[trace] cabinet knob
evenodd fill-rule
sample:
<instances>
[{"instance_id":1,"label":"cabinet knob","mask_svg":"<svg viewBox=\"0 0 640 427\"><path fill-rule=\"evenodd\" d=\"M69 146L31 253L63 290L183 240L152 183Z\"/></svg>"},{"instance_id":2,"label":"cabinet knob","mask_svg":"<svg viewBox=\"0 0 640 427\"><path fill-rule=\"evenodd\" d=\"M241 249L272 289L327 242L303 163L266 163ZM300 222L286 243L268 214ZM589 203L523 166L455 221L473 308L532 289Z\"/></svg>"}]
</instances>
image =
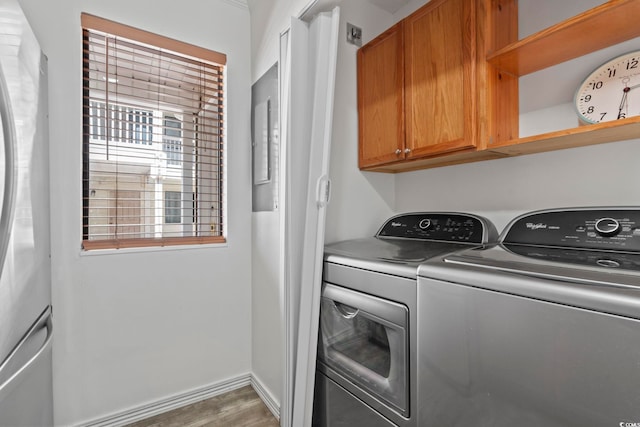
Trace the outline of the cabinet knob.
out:
<instances>
[{"instance_id":1,"label":"cabinet knob","mask_svg":"<svg viewBox=\"0 0 640 427\"><path fill-rule=\"evenodd\" d=\"M396 155L400 155L402 153L401 149L396 149L395 153Z\"/></svg>"},{"instance_id":2,"label":"cabinet knob","mask_svg":"<svg viewBox=\"0 0 640 427\"><path fill-rule=\"evenodd\" d=\"M411 153L411 149L407 148L404 150L405 155L406 154L407 154Z\"/></svg>"}]
</instances>

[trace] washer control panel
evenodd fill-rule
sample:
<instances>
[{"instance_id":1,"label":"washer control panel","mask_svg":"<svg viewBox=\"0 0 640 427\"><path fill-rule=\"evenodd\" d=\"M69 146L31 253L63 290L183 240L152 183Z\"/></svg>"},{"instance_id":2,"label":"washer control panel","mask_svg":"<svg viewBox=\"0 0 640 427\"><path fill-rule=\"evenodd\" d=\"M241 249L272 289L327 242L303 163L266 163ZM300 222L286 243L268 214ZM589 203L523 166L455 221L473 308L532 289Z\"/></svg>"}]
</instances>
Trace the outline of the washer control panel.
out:
<instances>
[{"instance_id":1,"label":"washer control panel","mask_svg":"<svg viewBox=\"0 0 640 427\"><path fill-rule=\"evenodd\" d=\"M448 213L411 213L397 216L388 220L377 233L376 237L415 239L470 243L479 244L487 243L490 226L485 219L471 215Z\"/></svg>"},{"instance_id":2,"label":"washer control panel","mask_svg":"<svg viewBox=\"0 0 640 427\"><path fill-rule=\"evenodd\" d=\"M533 246L513 245L506 244L505 247L514 253L528 257L551 262L558 262L609 269L622 269L627 270L640 271L640 253L612 252L600 252L589 250L572 250L564 248L541 248Z\"/></svg>"},{"instance_id":3,"label":"washer control panel","mask_svg":"<svg viewBox=\"0 0 640 427\"><path fill-rule=\"evenodd\" d=\"M503 243L511 243L542 246L589 249L636 252L640 252L640 209L595 209L581 209L561 211L541 211L519 217L510 224L502 240Z\"/></svg>"}]
</instances>

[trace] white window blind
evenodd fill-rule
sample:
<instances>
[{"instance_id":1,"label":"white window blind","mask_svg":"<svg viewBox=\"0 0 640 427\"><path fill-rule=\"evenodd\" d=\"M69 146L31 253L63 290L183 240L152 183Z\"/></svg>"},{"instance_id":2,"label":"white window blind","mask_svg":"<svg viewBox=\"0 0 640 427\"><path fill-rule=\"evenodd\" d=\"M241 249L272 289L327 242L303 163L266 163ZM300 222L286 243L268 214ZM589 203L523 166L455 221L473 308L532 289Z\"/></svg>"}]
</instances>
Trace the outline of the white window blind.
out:
<instances>
[{"instance_id":1,"label":"white window blind","mask_svg":"<svg viewBox=\"0 0 640 427\"><path fill-rule=\"evenodd\" d=\"M224 89L225 55L83 13L83 249L94 249L224 242L224 119Z\"/></svg>"}]
</instances>

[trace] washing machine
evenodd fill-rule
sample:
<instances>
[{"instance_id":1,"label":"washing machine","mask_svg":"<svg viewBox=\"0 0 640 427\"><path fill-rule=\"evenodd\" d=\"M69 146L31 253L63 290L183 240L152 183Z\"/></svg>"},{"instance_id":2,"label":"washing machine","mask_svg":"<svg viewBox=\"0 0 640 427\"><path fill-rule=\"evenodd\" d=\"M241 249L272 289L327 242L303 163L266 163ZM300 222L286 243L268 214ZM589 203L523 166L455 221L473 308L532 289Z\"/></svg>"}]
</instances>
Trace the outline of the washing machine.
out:
<instances>
[{"instance_id":1,"label":"washing machine","mask_svg":"<svg viewBox=\"0 0 640 427\"><path fill-rule=\"evenodd\" d=\"M494 247L468 250L431 259L419 267L418 290L417 348L418 408L417 421L420 426L528 427L593 426L640 426L640 207L598 207L542 210L525 214L511 221Z\"/></svg>"},{"instance_id":2,"label":"washing machine","mask_svg":"<svg viewBox=\"0 0 640 427\"><path fill-rule=\"evenodd\" d=\"M327 245L325 249L313 422L314 426L376 427L381 426L416 426L417 400L416 363L417 309L417 271L420 264L433 257L475 247L481 247L497 239L495 227L486 219L472 214L436 212L405 213L388 219L373 237L343 241Z\"/></svg>"}]
</instances>

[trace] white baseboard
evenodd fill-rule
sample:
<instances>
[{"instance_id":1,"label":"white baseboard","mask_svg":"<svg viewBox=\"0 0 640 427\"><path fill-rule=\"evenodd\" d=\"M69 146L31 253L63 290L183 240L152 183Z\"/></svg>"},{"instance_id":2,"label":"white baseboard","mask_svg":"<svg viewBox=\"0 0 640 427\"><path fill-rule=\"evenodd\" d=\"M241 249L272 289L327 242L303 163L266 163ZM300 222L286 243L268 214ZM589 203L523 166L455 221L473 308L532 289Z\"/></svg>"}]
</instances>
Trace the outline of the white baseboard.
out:
<instances>
[{"instance_id":1,"label":"white baseboard","mask_svg":"<svg viewBox=\"0 0 640 427\"><path fill-rule=\"evenodd\" d=\"M77 427L119 427L175 409L213 397L229 392L247 385L251 385L270 411L279 419L279 405L270 392L251 374L246 374L241 376L190 391L151 403L78 425Z\"/></svg>"},{"instance_id":2,"label":"white baseboard","mask_svg":"<svg viewBox=\"0 0 640 427\"><path fill-rule=\"evenodd\" d=\"M253 388L261 399L265 405L269 409L276 419L280 420L280 407L279 403L274 399L272 394L262 383L257 377L252 374L251 377L251 384Z\"/></svg>"}]
</instances>

